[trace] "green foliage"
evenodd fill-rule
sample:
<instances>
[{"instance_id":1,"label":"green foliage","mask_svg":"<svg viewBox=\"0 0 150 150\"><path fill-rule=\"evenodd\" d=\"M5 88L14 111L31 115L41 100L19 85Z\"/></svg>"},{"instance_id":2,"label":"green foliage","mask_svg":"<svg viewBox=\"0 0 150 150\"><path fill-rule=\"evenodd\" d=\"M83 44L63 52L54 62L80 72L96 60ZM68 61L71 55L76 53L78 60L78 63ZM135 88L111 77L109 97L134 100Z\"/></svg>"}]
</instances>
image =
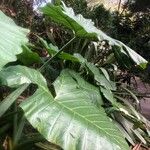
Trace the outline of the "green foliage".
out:
<instances>
[{"instance_id":1,"label":"green foliage","mask_svg":"<svg viewBox=\"0 0 150 150\"><path fill-rule=\"evenodd\" d=\"M18 60L20 61L25 65L31 65L35 63L40 63L41 61L41 60L38 54L34 52L33 52L25 45L22 46L23 52L17 56Z\"/></svg>"},{"instance_id":2,"label":"green foliage","mask_svg":"<svg viewBox=\"0 0 150 150\"><path fill-rule=\"evenodd\" d=\"M117 14L113 15L112 27L111 27L112 29L110 33L112 36L126 43L129 47L133 48L142 56L148 60L150 55L148 51L149 47L149 37L148 33L150 32L149 26L150 22L149 20L150 16L149 9L148 10L149 4L150 4L148 0L140 1L142 0L136 0L136 1L132 3L132 1L125 4L124 11Z\"/></svg>"},{"instance_id":3,"label":"green foliage","mask_svg":"<svg viewBox=\"0 0 150 150\"><path fill-rule=\"evenodd\" d=\"M22 83L26 83L32 82L38 85L37 91L26 101L20 105L24 111L27 118L32 125L48 140L57 144L61 145L64 149L68 150L73 149L94 149L98 147L98 149L118 149L127 150L128 147L124 139L121 135L118 129L114 126L113 122L109 120L103 109L99 104L101 101L101 97L98 88L95 87L86 82L76 73L72 71L68 70L64 70L54 84L54 86L56 95L54 99L46 85L43 77L37 71L24 67L18 66L14 66L6 69L3 73L9 75L5 77L8 84L9 80L13 80L14 83L11 82L11 86L13 84L22 85ZM20 75L17 80L13 77L20 73ZM92 103L98 103L98 108ZM93 144L93 140L97 140ZM22 78L25 80L22 82Z\"/></svg>"},{"instance_id":4,"label":"green foliage","mask_svg":"<svg viewBox=\"0 0 150 150\"><path fill-rule=\"evenodd\" d=\"M112 46L109 56L113 57L114 62L120 63L127 68L134 67L135 64L142 68L146 67L147 61L131 49L121 42L110 37L100 30L95 27L93 22L84 18L82 15L76 15L73 10L74 9L67 7L63 2L63 6L54 5L50 4L41 9L44 14L60 25L72 31L73 38L59 49L56 45L48 43L40 37L37 39L41 42L32 46L35 48L39 48L49 53L41 57L31 50L25 45L27 40L26 35L19 32L21 37L17 43L12 43L16 35L12 34L14 30L10 31L12 27L20 31L18 26L12 24L12 19L10 22L9 29L2 31L2 35L12 35L7 42L0 40L0 44L10 48L9 53L4 53L2 59L5 55L7 59L10 53L11 55L1 67L2 68L6 63L8 66L3 68L0 72L0 78L1 84L13 88L18 88L0 103L0 108L3 107L0 112L2 118L14 102L14 106L13 110L16 114L12 116L13 120L14 133L11 149L14 150L21 147L22 130L26 123L23 115L21 115L21 119L17 120L19 113L16 113L18 110L17 104L15 100L29 84L35 88L33 89L27 88L31 93L25 95L25 100L19 105L22 109L26 118L35 129L48 141L59 145L66 150L102 149L128 150L129 146L126 141L125 138L133 145L138 141L148 145L150 144L148 137L148 128L149 124L145 120L135 109L135 108L122 97L118 96L117 92L122 89L128 93L137 101L136 96L129 90L117 85L109 74L108 66L113 64L107 62L107 68L101 63L96 66L95 61L89 62L86 58L87 52L90 56L90 51L92 51L91 43L96 45L95 43L104 40L108 42L108 45ZM26 65L36 64L38 67L34 69L24 66L8 64L8 63L16 60L16 55L19 54L17 57L19 61L15 63L22 63ZM46 76L45 72L49 72L54 78L54 80L45 79L40 72L41 72ZM51 72L56 68L60 75L56 75ZM32 143L38 142L41 138L35 138ZM0 47L1 52L5 52L4 48ZM19 52L14 52L14 48L17 51L19 46ZM3 13L3 17L8 19ZM94 50L98 49L98 46L96 46ZM38 85L37 89L33 86ZM98 51L94 51L94 53L98 53Z\"/></svg>"},{"instance_id":5,"label":"green foliage","mask_svg":"<svg viewBox=\"0 0 150 150\"><path fill-rule=\"evenodd\" d=\"M54 44L48 44L44 39L40 38L39 38L41 42L44 47L44 49L45 47L47 51L50 56L53 56L59 52L59 51L58 47L53 45ZM72 55L71 55L67 53L63 52L59 54L58 57L58 58L62 59L67 60L78 62L78 59Z\"/></svg>"},{"instance_id":6,"label":"green foliage","mask_svg":"<svg viewBox=\"0 0 150 150\"><path fill-rule=\"evenodd\" d=\"M13 20L8 17L2 12L0 10L0 70L1 70L3 66L7 64L9 62L15 61L17 60L16 55L21 53L22 51L21 45L24 44L26 44L28 41L27 37L26 37L29 31L30 30L27 30L17 26L13 21Z\"/></svg>"},{"instance_id":7,"label":"green foliage","mask_svg":"<svg viewBox=\"0 0 150 150\"><path fill-rule=\"evenodd\" d=\"M112 17L110 12L108 11L110 10L106 10L103 5L102 6L103 1L99 2L102 4L97 6L92 8L92 9L88 7L88 4L89 2L85 0L73 0L71 3L70 0L64 0L65 4L68 4L66 5L72 7L76 14L82 14L85 18L89 18L93 20L96 26L97 27L98 27L104 31L109 31L112 24Z\"/></svg>"},{"instance_id":8,"label":"green foliage","mask_svg":"<svg viewBox=\"0 0 150 150\"><path fill-rule=\"evenodd\" d=\"M57 6L50 4L43 8L42 7L42 12L46 15L48 16L54 21L65 26L73 31L77 37L82 37L86 38L87 37L96 38L96 33L94 33L94 25L92 21L90 20L85 19L82 15L75 15L75 14L72 8L66 7L66 6L64 3L62 7L61 6Z\"/></svg>"},{"instance_id":9,"label":"green foliage","mask_svg":"<svg viewBox=\"0 0 150 150\"><path fill-rule=\"evenodd\" d=\"M147 61L130 48L123 43L112 38L108 36L103 32L95 27L93 22L90 20L85 19L82 15L75 15L75 14L72 8L66 7L64 3L63 6L64 7L56 6L50 4L43 8L42 9L43 13L48 16L54 21L65 26L73 31L76 37L85 38L97 38L100 40L106 40L110 42L110 45L117 45L115 46L119 47L119 52L133 60L134 63L144 69L145 67L146 69Z\"/></svg>"},{"instance_id":10,"label":"green foliage","mask_svg":"<svg viewBox=\"0 0 150 150\"><path fill-rule=\"evenodd\" d=\"M26 85L23 85L21 86L13 92L0 103L0 117L3 115L14 102L21 94L27 87Z\"/></svg>"}]
</instances>

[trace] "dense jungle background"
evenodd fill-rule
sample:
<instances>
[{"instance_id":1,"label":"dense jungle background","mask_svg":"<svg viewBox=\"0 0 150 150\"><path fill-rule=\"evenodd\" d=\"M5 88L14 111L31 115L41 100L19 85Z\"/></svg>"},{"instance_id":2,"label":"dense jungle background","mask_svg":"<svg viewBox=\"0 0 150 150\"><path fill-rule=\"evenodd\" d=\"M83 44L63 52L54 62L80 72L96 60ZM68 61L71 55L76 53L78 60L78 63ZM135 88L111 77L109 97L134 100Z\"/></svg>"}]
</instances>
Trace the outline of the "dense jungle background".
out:
<instances>
[{"instance_id":1,"label":"dense jungle background","mask_svg":"<svg viewBox=\"0 0 150 150\"><path fill-rule=\"evenodd\" d=\"M51 0L0 0L0 150L68 150L150 150L150 43L150 0L88 0Z\"/></svg>"}]
</instances>

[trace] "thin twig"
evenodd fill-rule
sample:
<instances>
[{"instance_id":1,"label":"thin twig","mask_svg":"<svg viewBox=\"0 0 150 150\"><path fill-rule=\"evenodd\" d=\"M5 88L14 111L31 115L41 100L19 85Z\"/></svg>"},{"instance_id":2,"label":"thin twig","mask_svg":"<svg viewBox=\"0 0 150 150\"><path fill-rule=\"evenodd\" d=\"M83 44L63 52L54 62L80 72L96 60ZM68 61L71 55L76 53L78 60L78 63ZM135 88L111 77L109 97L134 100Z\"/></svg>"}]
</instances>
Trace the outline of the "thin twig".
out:
<instances>
[{"instance_id":1,"label":"thin twig","mask_svg":"<svg viewBox=\"0 0 150 150\"><path fill-rule=\"evenodd\" d=\"M121 5L121 0L119 0L118 8L118 12L119 12Z\"/></svg>"},{"instance_id":2,"label":"thin twig","mask_svg":"<svg viewBox=\"0 0 150 150\"><path fill-rule=\"evenodd\" d=\"M123 14L126 8L125 6L120 14L120 16ZM130 4L130 0L129 0L126 2L126 6L128 6Z\"/></svg>"},{"instance_id":3,"label":"thin twig","mask_svg":"<svg viewBox=\"0 0 150 150\"><path fill-rule=\"evenodd\" d=\"M75 38L74 36L70 41L65 44L56 54L45 62L39 69L39 71L42 71L47 64L51 61L63 51L65 47L66 48Z\"/></svg>"},{"instance_id":4,"label":"thin twig","mask_svg":"<svg viewBox=\"0 0 150 150\"><path fill-rule=\"evenodd\" d=\"M134 93L137 97L141 97L150 98L150 97L149 93ZM124 95L131 96L131 94L123 92L113 92L119 95Z\"/></svg>"}]
</instances>

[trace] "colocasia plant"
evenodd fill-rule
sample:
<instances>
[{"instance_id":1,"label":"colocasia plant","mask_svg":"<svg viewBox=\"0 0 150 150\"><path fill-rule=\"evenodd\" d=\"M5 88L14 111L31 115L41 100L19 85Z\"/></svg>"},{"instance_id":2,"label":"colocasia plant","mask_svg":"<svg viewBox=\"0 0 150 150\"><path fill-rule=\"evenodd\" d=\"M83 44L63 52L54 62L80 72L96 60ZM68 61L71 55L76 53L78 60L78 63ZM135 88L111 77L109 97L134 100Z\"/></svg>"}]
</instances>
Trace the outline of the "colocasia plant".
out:
<instances>
[{"instance_id":1,"label":"colocasia plant","mask_svg":"<svg viewBox=\"0 0 150 150\"><path fill-rule=\"evenodd\" d=\"M85 19L82 15L76 15L72 8L67 7L62 1L61 5L48 4L40 10L47 20L56 23L72 37L69 41L60 48L53 44L48 42L41 37L38 37L39 44L42 49L47 51L47 55L41 57L33 50L37 46L28 42L27 34L31 31L19 27L8 17L4 13L0 12L0 85L9 87L9 91L0 103L0 120L8 120L3 123L0 122L0 134L8 131L13 125L13 135L9 134L10 136L5 139L5 143L9 142L10 149L24 149L25 142L21 139L25 136L23 132L23 128L27 128L28 122L40 133L36 139L32 138L32 142L38 145L43 139L55 144L66 150L128 150L138 143L142 143L145 147L150 145L149 132L149 123L131 104L128 100L116 93L119 91L127 92L138 104L138 100L133 92L120 85L116 84L113 72L117 71L117 66L121 65L128 70L134 67L138 67L142 69L146 69L147 61L130 48L123 43L106 35L105 33L95 27L93 22L89 19ZM10 116L13 116L12 124L8 123ZM19 108L24 111L22 114Z\"/></svg>"}]
</instances>

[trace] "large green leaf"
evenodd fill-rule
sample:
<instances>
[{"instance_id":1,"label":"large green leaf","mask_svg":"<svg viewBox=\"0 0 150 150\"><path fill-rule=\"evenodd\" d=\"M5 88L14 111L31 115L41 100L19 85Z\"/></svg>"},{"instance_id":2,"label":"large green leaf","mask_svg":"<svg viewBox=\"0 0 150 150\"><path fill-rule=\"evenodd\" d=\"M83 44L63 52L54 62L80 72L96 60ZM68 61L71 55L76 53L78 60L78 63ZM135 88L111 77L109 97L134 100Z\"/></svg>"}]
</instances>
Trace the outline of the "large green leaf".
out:
<instances>
[{"instance_id":1,"label":"large green leaf","mask_svg":"<svg viewBox=\"0 0 150 150\"><path fill-rule=\"evenodd\" d=\"M20 95L27 87L26 83L25 85L22 85L14 91L9 95L1 102L0 103L0 117L3 115L14 102Z\"/></svg>"},{"instance_id":2,"label":"large green leaf","mask_svg":"<svg viewBox=\"0 0 150 150\"><path fill-rule=\"evenodd\" d=\"M13 20L8 17L1 11L0 12L0 70L1 70L3 66L7 64L9 62L16 61L16 55L21 53L22 51L21 45L24 44L25 44L29 41L28 40L26 37L29 31L20 27L17 26L13 21Z\"/></svg>"},{"instance_id":3,"label":"large green leaf","mask_svg":"<svg viewBox=\"0 0 150 150\"><path fill-rule=\"evenodd\" d=\"M41 9L43 13L49 17L54 21L65 26L70 29L76 34L74 35L81 37L96 38L96 34L94 28L95 30L94 24L91 19L86 19L81 15L75 15L75 14L72 8L66 7L66 6L63 2L63 6L56 6L52 4L48 4L48 5L42 8Z\"/></svg>"},{"instance_id":4,"label":"large green leaf","mask_svg":"<svg viewBox=\"0 0 150 150\"><path fill-rule=\"evenodd\" d=\"M39 72L25 67L17 66L15 67L10 67L4 70L3 72L5 75L7 83L15 84L30 83L28 82L34 83L38 85L38 89L34 94L21 104L21 107L24 111L26 116L29 121L47 140L55 143L61 146L66 150L91 150L95 149L100 150L129 150L128 146L124 138L118 129L113 123L107 115L102 107L97 107L94 103L100 106L101 102L101 97L97 88L84 81L78 74L72 71L68 70L64 70L55 82L54 84L56 96L54 98L49 91L46 85L45 79L41 76ZM21 81L20 83L17 81Z\"/></svg>"},{"instance_id":5,"label":"large green leaf","mask_svg":"<svg viewBox=\"0 0 150 150\"><path fill-rule=\"evenodd\" d=\"M64 72L63 70L59 78L55 81L54 85L56 93L56 97L55 98L59 96L57 95L61 95L59 99L66 99L66 93L70 92L70 96L74 97L76 99L78 97L83 98L89 102L92 103L96 104L98 107L102 105L103 103L100 93L98 88L90 84L80 77L81 76L73 71L69 70L65 70ZM74 92L74 93L71 92L75 91ZM64 98L63 96L64 93ZM63 85L62 83L63 81ZM83 93L83 97L82 95Z\"/></svg>"},{"instance_id":6,"label":"large green leaf","mask_svg":"<svg viewBox=\"0 0 150 150\"><path fill-rule=\"evenodd\" d=\"M17 56L18 60L20 61L25 65L30 65L34 63L40 63L41 61L40 57L39 56L36 52L32 52L30 48L25 45L22 46L23 52Z\"/></svg>"},{"instance_id":7,"label":"large green leaf","mask_svg":"<svg viewBox=\"0 0 150 150\"><path fill-rule=\"evenodd\" d=\"M48 44L47 41L46 41L43 39L39 37L40 40L44 47L47 51L49 55L53 55L57 53L59 51L58 47L53 45L54 44ZM64 60L68 60L76 62L78 62L78 59L74 56L68 53L62 52L58 55L58 58L60 58Z\"/></svg>"},{"instance_id":8,"label":"large green leaf","mask_svg":"<svg viewBox=\"0 0 150 150\"><path fill-rule=\"evenodd\" d=\"M31 84L29 83L37 84L42 87L46 89L47 87L46 81L44 77L41 74L41 73L33 69L28 68L28 67L21 66L17 65L19 66L14 66L8 67L4 69L0 72L0 80L2 85L5 85L11 87L17 87L23 84Z\"/></svg>"},{"instance_id":9,"label":"large green leaf","mask_svg":"<svg viewBox=\"0 0 150 150\"><path fill-rule=\"evenodd\" d=\"M92 74L94 76L94 80L95 80L98 86L100 86L100 90L105 98L109 101L114 105L116 106L116 101L112 92L112 90L114 91L116 90L116 86L115 82L114 82L109 79L109 75L105 69L103 68L98 69L100 68L98 68L93 64L89 62L85 59L79 54L74 54L75 57L78 58L79 61L82 65L83 66L87 68L89 70L90 74Z\"/></svg>"},{"instance_id":10,"label":"large green leaf","mask_svg":"<svg viewBox=\"0 0 150 150\"><path fill-rule=\"evenodd\" d=\"M125 55L130 61L130 59L137 65L144 69L145 69L148 62L141 56L133 50L120 41L117 40L110 37L100 30L96 29L95 32L97 33L99 41L100 40L105 40L109 41L109 44L113 46L117 46L118 49L122 55ZM127 61L123 62L126 63L126 62Z\"/></svg>"},{"instance_id":11,"label":"large green leaf","mask_svg":"<svg viewBox=\"0 0 150 150\"><path fill-rule=\"evenodd\" d=\"M79 61L82 65L82 66L86 67L89 71L94 77L94 78L98 85L99 85L106 88L106 89L111 90L116 90L116 86L115 83L108 78L108 74L104 70L103 68L98 69L94 64L89 62L85 59L79 54L74 54L74 55Z\"/></svg>"},{"instance_id":12,"label":"large green leaf","mask_svg":"<svg viewBox=\"0 0 150 150\"><path fill-rule=\"evenodd\" d=\"M75 36L83 38L91 38L101 40L105 40L109 41L109 44L114 46L115 45L119 48L120 52L127 56L129 58L133 60L135 64L140 66L142 69L146 68L147 62L147 61L133 50L127 46L123 43L110 37L100 30L95 27L94 22L90 21L92 20L86 19L81 15L75 15L75 14L72 8L66 7L66 6L63 2L63 6L57 6L50 4L46 6L41 9L43 13L49 17L54 21L70 29L74 32Z\"/></svg>"}]
</instances>

